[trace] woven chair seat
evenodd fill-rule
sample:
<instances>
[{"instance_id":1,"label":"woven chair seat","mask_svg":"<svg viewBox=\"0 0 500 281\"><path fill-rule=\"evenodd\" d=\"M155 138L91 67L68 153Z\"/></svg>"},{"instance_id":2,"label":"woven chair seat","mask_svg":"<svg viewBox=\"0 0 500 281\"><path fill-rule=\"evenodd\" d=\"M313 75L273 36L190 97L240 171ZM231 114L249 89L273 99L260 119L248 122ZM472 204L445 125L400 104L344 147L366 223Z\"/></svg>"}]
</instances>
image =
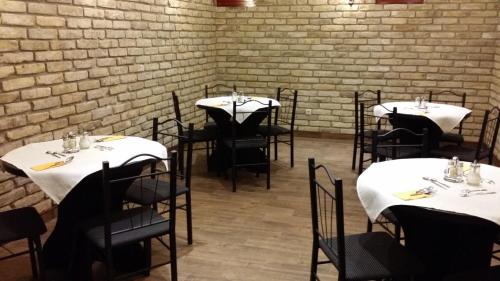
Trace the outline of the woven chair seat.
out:
<instances>
[{"instance_id":1,"label":"woven chair seat","mask_svg":"<svg viewBox=\"0 0 500 281\"><path fill-rule=\"evenodd\" d=\"M170 199L170 191L169 189L170 183L165 181L158 181L158 182L154 179L142 179L142 188L140 183L136 181L127 189L126 194L126 199L131 202L136 203L143 205L149 205L158 202L164 201ZM177 185L177 189L176 196L184 194L188 192L188 188L185 186L184 181L178 181Z\"/></svg>"},{"instance_id":2,"label":"woven chair seat","mask_svg":"<svg viewBox=\"0 0 500 281\"><path fill-rule=\"evenodd\" d=\"M464 138L463 135L455 133L443 133L440 138L440 142L445 142L458 143L462 143L464 142Z\"/></svg>"},{"instance_id":3,"label":"woven chair seat","mask_svg":"<svg viewBox=\"0 0 500 281\"><path fill-rule=\"evenodd\" d=\"M271 125L269 130L270 132L269 136L274 136L278 135L289 134L290 133L290 129L277 125ZM263 135L267 135L267 126L260 126L258 129L258 133Z\"/></svg>"},{"instance_id":4,"label":"woven chair seat","mask_svg":"<svg viewBox=\"0 0 500 281\"><path fill-rule=\"evenodd\" d=\"M140 241L152 237L158 237L169 233L170 226L170 222L163 217L156 211L149 207L140 207L132 209L125 210L115 214L110 225L112 233L117 233L112 235L111 244L113 247L123 245L135 241ZM104 230L104 226L101 224L94 227L86 227L85 234L88 239L96 246L103 251L105 247ZM95 218L97 219L86 222L85 225L95 225L94 222L97 222L103 219Z\"/></svg>"},{"instance_id":5,"label":"woven chair seat","mask_svg":"<svg viewBox=\"0 0 500 281\"><path fill-rule=\"evenodd\" d=\"M250 138L245 138L237 139L235 142L235 148L238 149L242 149L261 148L265 148L267 145L266 140L265 138L257 137L248 137ZM223 141L224 145L230 148L232 147L232 140L230 139L224 139Z\"/></svg>"},{"instance_id":6,"label":"woven chair seat","mask_svg":"<svg viewBox=\"0 0 500 281\"><path fill-rule=\"evenodd\" d=\"M421 262L410 254L407 249L385 232L373 232L353 235L345 236L346 258L346 280L369 280L382 279L392 277L402 277L424 272L424 267ZM337 252L337 242L334 237L325 241L320 240L320 246L331 261L336 265L338 264L338 259L335 253ZM331 249L326 245L331 244Z\"/></svg>"},{"instance_id":7,"label":"woven chair seat","mask_svg":"<svg viewBox=\"0 0 500 281\"><path fill-rule=\"evenodd\" d=\"M43 221L35 209L30 207L23 208L15 209L0 213L0 244L27 238L32 238L37 237L46 232L46 227Z\"/></svg>"},{"instance_id":8,"label":"woven chair seat","mask_svg":"<svg viewBox=\"0 0 500 281\"><path fill-rule=\"evenodd\" d=\"M450 159L454 156L457 156L460 160L472 162L475 160L476 149L474 148L464 146L452 145L448 145L432 150L429 153L430 156L435 157L446 158ZM487 157L489 151L482 151L479 155L480 159Z\"/></svg>"}]
</instances>

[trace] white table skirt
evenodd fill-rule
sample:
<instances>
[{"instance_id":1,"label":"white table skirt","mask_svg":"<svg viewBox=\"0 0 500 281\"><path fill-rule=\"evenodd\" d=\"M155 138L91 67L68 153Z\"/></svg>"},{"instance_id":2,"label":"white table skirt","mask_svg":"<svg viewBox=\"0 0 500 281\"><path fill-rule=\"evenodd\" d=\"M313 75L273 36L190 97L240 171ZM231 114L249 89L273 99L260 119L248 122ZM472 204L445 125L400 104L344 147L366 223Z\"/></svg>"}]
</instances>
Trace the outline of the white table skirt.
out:
<instances>
[{"instance_id":1,"label":"white table skirt","mask_svg":"<svg viewBox=\"0 0 500 281\"><path fill-rule=\"evenodd\" d=\"M451 183L443 180L444 172L448 159L421 159L406 159L387 161L373 164L358 177L357 184L358 196L370 219L374 221L384 209L397 205L405 205L422 207L458 213L479 217L493 222L500 225L500 168L484 164L480 167L482 179L494 180L494 184L483 181L479 187L470 186L465 183ZM431 186L435 187L436 192L432 197L407 201L402 200L394 195L394 193L420 189ZM478 189L483 188L489 192L493 192L497 194L477 195L469 197L460 197L460 191L464 189ZM425 176L434 178L450 186L446 191L421 178Z\"/></svg>"},{"instance_id":2,"label":"white table skirt","mask_svg":"<svg viewBox=\"0 0 500 281\"><path fill-rule=\"evenodd\" d=\"M451 105L435 103L427 103L427 110L417 108L414 102L388 102L374 107L374 115L380 118L385 115L392 112L395 106L397 109L397 113L403 114L424 116L431 120L439 126L443 132L449 132L454 128L460 124L460 123L467 115L471 113L471 110L461 107Z\"/></svg>"},{"instance_id":3,"label":"white table skirt","mask_svg":"<svg viewBox=\"0 0 500 281\"><path fill-rule=\"evenodd\" d=\"M99 143L93 143L89 149L83 150L70 155L75 157L71 162L63 166L48 169L41 171L35 171L30 168L36 165L61 160L45 152L48 151L62 151L62 140L57 140L39 143L30 144L13 150L4 155L1 160L13 165L21 170L51 198L57 204L61 202L64 198L82 179L91 174L102 169L102 161L108 161L111 167L116 167L132 157L142 153L148 153L163 158L167 158L167 150L162 144L143 138L128 136L123 139ZM113 148L113 150L106 150L102 151L94 147L97 144ZM105 136L92 136L92 141ZM144 159L138 157L136 161Z\"/></svg>"},{"instance_id":4,"label":"white table skirt","mask_svg":"<svg viewBox=\"0 0 500 281\"><path fill-rule=\"evenodd\" d=\"M251 113L256 111L267 106L270 99L272 103L272 107L279 107L280 103L276 100L263 97L246 97L259 102L248 102L241 106L237 107L236 121L241 124L243 122L251 115ZM196 106L200 106L207 107L217 108L221 109L225 111L231 116L233 115L233 102L231 96L221 96L223 97L218 97L201 99L196 102ZM244 113L238 113L238 111L246 112Z\"/></svg>"}]
</instances>

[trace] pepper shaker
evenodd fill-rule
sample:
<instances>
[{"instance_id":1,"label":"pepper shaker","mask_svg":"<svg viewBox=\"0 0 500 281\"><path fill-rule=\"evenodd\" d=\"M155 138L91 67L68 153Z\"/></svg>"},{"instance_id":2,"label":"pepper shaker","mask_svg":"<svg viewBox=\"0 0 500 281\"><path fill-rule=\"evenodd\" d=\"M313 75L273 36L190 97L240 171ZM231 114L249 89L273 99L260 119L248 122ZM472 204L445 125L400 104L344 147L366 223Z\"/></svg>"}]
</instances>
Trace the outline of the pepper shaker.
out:
<instances>
[{"instance_id":1,"label":"pepper shaker","mask_svg":"<svg viewBox=\"0 0 500 281\"><path fill-rule=\"evenodd\" d=\"M84 131L80 139L79 145L80 149L88 149L90 146L90 140L89 133Z\"/></svg>"}]
</instances>

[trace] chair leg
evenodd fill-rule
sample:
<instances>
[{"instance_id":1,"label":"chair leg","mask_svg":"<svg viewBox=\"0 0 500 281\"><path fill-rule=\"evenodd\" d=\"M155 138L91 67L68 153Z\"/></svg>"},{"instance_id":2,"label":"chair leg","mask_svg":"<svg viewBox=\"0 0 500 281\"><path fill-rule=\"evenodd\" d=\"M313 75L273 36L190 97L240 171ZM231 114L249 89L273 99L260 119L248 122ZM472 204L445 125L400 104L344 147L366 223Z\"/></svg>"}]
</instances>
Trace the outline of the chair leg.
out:
<instances>
[{"instance_id":1,"label":"chair leg","mask_svg":"<svg viewBox=\"0 0 500 281\"><path fill-rule=\"evenodd\" d=\"M318 251L319 251L318 247L314 241L313 244L312 253L311 268L310 277L310 281L314 281L317 280L316 274L317 275L318 257Z\"/></svg>"},{"instance_id":2,"label":"chair leg","mask_svg":"<svg viewBox=\"0 0 500 281\"><path fill-rule=\"evenodd\" d=\"M143 276L150 276L151 260L152 252L151 247L151 239L149 238L150 239L145 239L143 242L144 246L144 250L146 261L146 266L144 266L148 269L144 272Z\"/></svg>"},{"instance_id":3,"label":"chair leg","mask_svg":"<svg viewBox=\"0 0 500 281\"><path fill-rule=\"evenodd\" d=\"M373 228L373 225L371 221L370 220L369 218L367 221L367 232L372 232Z\"/></svg>"},{"instance_id":4,"label":"chair leg","mask_svg":"<svg viewBox=\"0 0 500 281\"><path fill-rule=\"evenodd\" d=\"M35 255L34 241L30 238L27 239L28 245L30 258L32 270L32 274L34 278L38 278L37 261Z\"/></svg>"},{"instance_id":5,"label":"chair leg","mask_svg":"<svg viewBox=\"0 0 500 281\"><path fill-rule=\"evenodd\" d=\"M209 170L208 168L209 166L209 164L210 160L209 162L210 150L210 141L207 141L206 144L206 158L207 170Z\"/></svg>"},{"instance_id":6,"label":"chair leg","mask_svg":"<svg viewBox=\"0 0 500 281\"><path fill-rule=\"evenodd\" d=\"M172 231L169 235L170 256L171 276L171 281L177 281L177 267L176 248L176 244L175 231Z\"/></svg>"},{"instance_id":7,"label":"chair leg","mask_svg":"<svg viewBox=\"0 0 500 281\"><path fill-rule=\"evenodd\" d=\"M290 136L290 154L291 166L293 169L294 165L294 136L292 133Z\"/></svg>"},{"instance_id":8,"label":"chair leg","mask_svg":"<svg viewBox=\"0 0 500 281\"><path fill-rule=\"evenodd\" d=\"M360 175L363 171L364 154L363 144L360 144L359 158L358 169L358 175Z\"/></svg>"},{"instance_id":9,"label":"chair leg","mask_svg":"<svg viewBox=\"0 0 500 281\"><path fill-rule=\"evenodd\" d=\"M401 241L401 226L398 224L394 224L395 226L395 238L398 242Z\"/></svg>"},{"instance_id":10,"label":"chair leg","mask_svg":"<svg viewBox=\"0 0 500 281\"><path fill-rule=\"evenodd\" d=\"M357 152L358 140L357 132L355 132L354 139L353 151L352 162L352 170L356 169L355 168Z\"/></svg>"},{"instance_id":11,"label":"chair leg","mask_svg":"<svg viewBox=\"0 0 500 281\"><path fill-rule=\"evenodd\" d=\"M274 157L276 161L278 158L278 137L276 134L274 137Z\"/></svg>"},{"instance_id":12,"label":"chair leg","mask_svg":"<svg viewBox=\"0 0 500 281\"><path fill-rule=\"evenodd\" d=\"M190 246L193 242L192 233L192 222L191 203L191 194L189 189L186 193L186 211L187 229L188 243Z\"/></svg>"},{"instance_id":13,"label":"chair leg","mask_svg":"<svg viewBox=\"0 0 500 281\"><path fill-rule=\"evenodd\" d=\"M231 150L232 154L231 156L232 158L231 173L232 184L233 192L236 192L236 172L237 174L236 167L236 160L237 162L236 155L236 150Z\"/></svg>"},{"instance_id":14,"label":"chair leg","mask_svg":"<svg viewBox=\"0 0 500 281\"><path fill-rule=\"evenodd\" d=\"M180 175L184 175L184 143L183 141L179 141L178 146L178 159L179 171Z\"/></svg>"},{"instance_id":15,"label":"chair leg","mask_svg":"<svg viewBox=\"0 0 500 281\"><path fill-rule=\"evenodd\" d=\"M38 277L39 281L44 281L46 280L45 267L43 260L42 253L42 245L40 239L40 237L36 237L33 241L35 246L35 249L37 257L38 273Z\"/></svg>"},{"instance_id":16,"label":"chair leg","mask_svg":"<svg viewBox=\"0 0 500 281\"><path fill-rule=\"evenodd\" d=\"M266 182L267 188L269 191L270 187L270 175L271 171L270 154L268 150L267 155L267 177Z\"/></svg>"}]
</instances>

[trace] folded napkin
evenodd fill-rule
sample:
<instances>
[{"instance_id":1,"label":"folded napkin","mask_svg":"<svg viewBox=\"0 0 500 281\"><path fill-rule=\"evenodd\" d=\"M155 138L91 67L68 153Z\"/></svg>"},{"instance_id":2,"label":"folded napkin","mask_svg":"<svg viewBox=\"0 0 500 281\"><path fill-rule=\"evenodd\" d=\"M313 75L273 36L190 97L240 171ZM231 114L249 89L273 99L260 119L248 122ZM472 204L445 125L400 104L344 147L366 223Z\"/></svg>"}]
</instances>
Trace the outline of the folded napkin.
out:
<instances>
[{"instance_id":1,"label":"folded napkin","mask_svg":"<svg viewBox=\"0 0 500 281\"><path fill-rule=\"evenodd\" d=\"M405 201L427 198L432 197L432 194L422 193L417 192L422 189L414 189L416 190L412 190L403 192L394 193L394 197L395 196Z\"/></svg>"},{"instance_id":2,"label":"folded napkin","mask_svg":"<svg viewBox=\"0 0 500 281\"><path fill-rule=\"evenodd\" d=\"M96 142L107 142L117 140L123 139L126 137L124 136L107 136L109 137L100 138L102 139L97 139Z\"/></svg>"},{"instance_id":3,"label":"folded napkin","mask_svg":"<svg viewBox=\"0 0 500 281\"><path fill-rule=\"evenodd\" d=\"M46 170L52 168L59 167L65 165L65 161L57 161L55 162L50 162L33 166L33 167L30 168L35 171L41 171Z\"/></svg>"}]
</instances>

